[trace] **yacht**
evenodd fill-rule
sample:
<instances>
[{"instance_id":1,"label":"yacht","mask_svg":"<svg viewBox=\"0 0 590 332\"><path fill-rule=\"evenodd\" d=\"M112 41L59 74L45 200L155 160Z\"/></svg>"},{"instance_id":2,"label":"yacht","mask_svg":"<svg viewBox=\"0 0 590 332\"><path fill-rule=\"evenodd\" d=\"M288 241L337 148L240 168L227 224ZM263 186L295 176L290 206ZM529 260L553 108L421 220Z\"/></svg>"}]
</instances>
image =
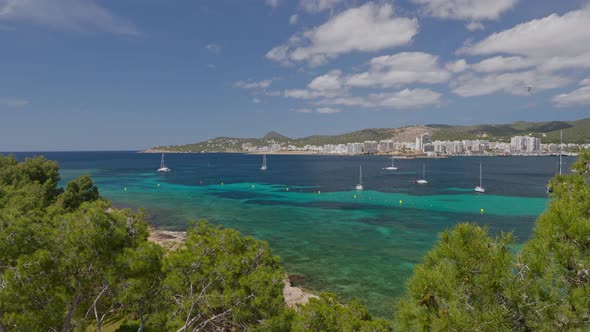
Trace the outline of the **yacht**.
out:
<instances>
[{"instance_id":1,"label":"yacht","mask_svg":"<svg viewBox=\"0 0 590 332\"><path fill-rule=\"evenodd\" d=\"M426 180L425 173L425 163L423 163L423 174L422 179L418 179L414 181L417 184L426 184L429 182Z\"/></svg>"},{"instance_id":2,"label":"yacht","mask_svg":"<svg viewBox=\"0 0 590 332\"><path fill-rule=\"evenodd\" d=\"M260 169L260 170L265 171L268 169L267 164L266 154L264 154L263 157L263 164Z\"/></svg>"},{"instance_id":3,"label":"yacht","mask_svg":"<svg viewBox=\"0 0 590 332\"><path fill-rule=\"evenodd\" d=\"M355 188L360 191L364 190L364 187L362 183L362 166L359 166L359 182L356 186Z\"/></svg>"},{"instance_id":4,"label":"yacht","mask_svg":"<svg viewBox=\"0 0 590 332\"><path fill-rule=\"evenodd\" d=\"M161 158L161 164L159 169L157 169L157 172L164 173L169 172L172 170L166 166L165 160L164 153L162 153Z\"/></svg>"},{"instance_id":5,"label":"yacht","mask_svg":"<svg viewBox=\"0 0 590 332\"><path fill-rule=\"evenodd\" d=\"M478 193L485 193L485 189L483 188L482 181L482 165L480 162L480 184L474 188L474 191Z\"/></svg>"},{"instance_id":6,"label":"yacht","mask_svg":"<svg viewBox=\"0 0 590 332\"><path fill-rule=\"evenodd\" d=\"M394 160L392 157L392 162L391 166L386 166L388 167L383 168L383 170L394 171L398 170L397 166L396 168L394 164Z\"/></svg>"}]
</instances>

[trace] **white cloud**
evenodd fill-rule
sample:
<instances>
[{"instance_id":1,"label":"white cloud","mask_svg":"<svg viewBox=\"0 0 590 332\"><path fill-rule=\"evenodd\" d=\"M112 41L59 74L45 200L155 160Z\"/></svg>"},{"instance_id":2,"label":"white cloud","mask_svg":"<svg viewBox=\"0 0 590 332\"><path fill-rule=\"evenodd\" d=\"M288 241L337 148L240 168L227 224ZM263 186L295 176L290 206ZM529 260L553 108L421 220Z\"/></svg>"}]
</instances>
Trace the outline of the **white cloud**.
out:
<instances>
[{"instance_id":1,"label":"white cloud","mask_svg":"<svg viewBox=\"0 0 590 332\"><path fill-rule=\"evenodd\" d=\"M472 55L503 54L510 54L523 56L535 61L543 70L557 70L567 68L590 67L590 30L587 25L590 20L590 6L586 6L582 9L569 12L563 15L553 14L543 18L522 23L510 29L495 33L477 43L463 47L458 52Z\"/></svg>"},{"instance_id":2,"label":"white cloud","mask_svg":"<svg viewBox=\"0 0 590 332\"><path fill-rule=\"evenodd\" d=\"M473 21L469 23L465 26L469 31L484 30L485 28L485 26L480 22Z\"/></svg>"},{"instance_id":3,"label":"white cloud","mask_svg":"<svg viewBox=\"0 0 590 332\"><path fill-rule=\"evenodd\" d=\"M585 86L571 92L558 95L553 98L553 102L558 106L562 107L573 106L586 105L590 105L590 86Z\"/></svg>"},{"instance_id":4,"label":"white cloud","mask_svg":"<svg viewBox=\"0 0 590 332\"><path fill-rule=\"evenodd\" d=\"M364 52L372 52L403 45L409 44L418 31L418 23L416 19L404 18L395 16L393 6L389 4L377 4L370 2L359 7L346 10L334 16L324 24L306 31L301 34L292 36L287 43L273 48L266 54L267 58L284 64L305 61L311 65L318 65L324 63L329 59L339 55L355 51Z\"/></svg>"},{"instance_id":5,"label":"white cloud","mask_svg":"<svg viewBox=\"0 0 590 332\"><path fill-rule=\"evenodd\" d=\"M269 87L272 83L272 80L253 81L249 80L247 81L238 81L234 83L234 86L245 89L265 89Z\"/></svg>"},{"instance_id":6,"label":"white cloud","mask_svg":"<svg viewBox=\"0 0 590 332\"><path fill-rule=\"evenodd\" d=\"M316 111L317 113L324 114L331 114L338 113L342 112L342 110L328 107L323 107L321 108L317 108Z\"/></svg>"},{"instance_id":7,"label":"white cloud","mask_svg":"<svg viewBox=\"0 0 590 332\"><path fill-rule=\"evenodd\" d=\"M517 4L518 0L411 0L416 4L422 5L423 11L428 15L441 18L473 20L494 20L499 18L501 14L511 9Z\"/></svg>"},{"instance_id":8,"label":"white cloud","mask_svg":"<svg viewBox=\"0 0 590 332\"><path fill-rule=\"evenodd\" d=\"M305 108L303 109L295 109L291 110L292 112L305 113L312 113L313 111L313 110Z\"/></svg>"},{"instance_id":9,"label":"white cloud","mask_svg":"<svg viewBox=\"0 0 590 332\"><path fill-rule=\"evenodd\" d=\"M448 63L445 66L446 69L454 73L459 73L464 71L470 68L470 66L466 61L465 59L461 59L456 61Z\"/></svg>"},{"instance_id":10,"label":"white cloud","mask_svg":"<svg viewBox=\"0 0 590 332\"><path fill-rule=\"evenodd\" d=\"M316 104L325 105L335 105L352 106L376 108L403 109L419 108L427 106L432 106L440 104L442 95L429 89L406 89L399 91L371 94L366 97L344 97L319 100Z\"/></svg>"},{"instance_id":11,"label":"white cloud","mask_svg":"<svg viewBox=\"0 0 590 332\"><path fill-rule=\"evenodd\" d=\"M333 70L327 74L319 76L314 79L310 82L308 86L310 89L324 91L330 91L338 90L342 89L342 81L341 76L342 72L339 70Z\"/></svg>"},{"instance_id":12,"label":"white cloud","mask_svg":"<svg viewBox=\"0 0 590 332\"><path fill-rule=\"evenodd\" d=\"M298 20L298 15L296 14L292 14L294 15L290 16L289 22L292 26L293 25L297 24Z\"/></svg>"},{"instance_id":13,"label":"white cloud","mask_svg":"<svg viewBox=\"0 0 590 332\"><path fill-rule=\"evenodd\" d=\"M477 96L490 94L498 92L503 92L518 95L527 95L527 86L532 85L536 91L556 88L564 86L570 83L570 79L550 73L539 72L532 70L529 71L517 72L509 73L478 75L471 73L465 74L452 81L450 85L453 93L465 97Z\"/></svg>"},{"instance_id":14,"label":"white cloud","mask_svg":"<svg viewBox=\"0 0 590 332\"><path fill-rule=\"evenodd\" d=\"M590 78L588 78L581 80L579 83L579 85L583 86L590 85Z\"/></svg>"},{"instance_id":15,"label":"white cloud","mask_svg":"<svg viewBox=\"0 0 590 332\"><path fill-rule=\"evenodd\" d=\"M31 103L26 99L14 98L0 97L0 106L11 107L19 107L27 105Z\"/></svg>"},{"instance_id":16,"label":"white cloud","mask_svg":"<svg viewBox=\"0 0 590 332\"><path fill-rule=\"evenodd\" d=\"M277 6L280 4L280 0L265 0L265 3L269 6L273 8L279 7Z\"/></svg>"},{"instance_id":17,"label":"white cloud","mask_svg":"<svg viewBox=\"0 0 590 332\"><path fill-rule=\"evenodd\" d=\"M0 0L0 20L15 21L23 21L56 28L78 31L89 31L93 30L126 35L135 35L140 34L133 24L114 15L106 9L98 5L92 0Z\"/></svg>"},{"instance_id":18,"label":"white cloud","mask_svg":"<svg viewBox=\"0 0 590 332\"><path fill-rule=\"evenodd\" d=\"M530 59L517 56L506 57L502 56L498 56L486 59L485 59L478 63L472 65L471 68L476 71L481 72L492 72L509 71L528 68L535 66L536 62Z\"/></svg>"},{"instance_id":19,"label":"white cloud","mask_svg":"<svg viewBox=\"0 0 590 332\"><path fill-rule=\"evenodd\" d=\"M325 10L332 9L338 5L344 2L346 0L300 0L300 4L302 8L306 11L310 13L317 13Z\"/></svg>"},{"instance_id":20,"label":"white cloud","mask_svg":"<svg viewBox=\"0 0 590 332\"><path fill-rule=\"evenodd\" d=\"M211 44L207 44L205 47L207 50L213 53L219 53L221 50L221 46L217 44L213 43L209 43Z\"/></svg>"},{"instance_id":21,"label":"white cloud","mask_svg":"<svg viewBox=\"0 0 590 332\"><path fill-rule=\"evenodd\" d=\"M441 98L441 94L428 89L405 89L398 92L374 94L370 95L369 98L376 101L377 105L380 107L399 109L418 108L430 105L436 105L440 103Z\"/></svg>"},{"instance_id":22,"label":"white cloud","mask_svg":"<svg viewBox=\"0 0 590 332\"><path fill-rule=\"evenodd\" d=\"M342 96L347 94L346 90L322 90L300 89L291 89L283 91L284 96L289 98L302 99L314 99L322 97L331 98Z\"/></svg>"},{"instance_id":23,"label":"white cloud","mask_svg":"<svg viewBox=\"0 0 590 332\"><path fill-rule=\"evenodd\" d=\"M450 79L451 75L447 70L440 67L438 63L438 57L427 53L419 52L405 52L397 54L377 57L370 60L370 70L365 72L348 76L346 82L347 85L361 87L379 86L384 87L391 87L414 83L421 83L432 84L444 82Z\"/></svg>"},{"instance_id":24,"label":"white cloud","mask_svg":"<svg viewBox=\"0 0 590 332\"><path fill-rule=\"evenodd\" d=\"M262 100L258 98L256 98L256 97L252 99L252 102L256 104L258 104L262 103Z\"/></svg>"}]
</instances>

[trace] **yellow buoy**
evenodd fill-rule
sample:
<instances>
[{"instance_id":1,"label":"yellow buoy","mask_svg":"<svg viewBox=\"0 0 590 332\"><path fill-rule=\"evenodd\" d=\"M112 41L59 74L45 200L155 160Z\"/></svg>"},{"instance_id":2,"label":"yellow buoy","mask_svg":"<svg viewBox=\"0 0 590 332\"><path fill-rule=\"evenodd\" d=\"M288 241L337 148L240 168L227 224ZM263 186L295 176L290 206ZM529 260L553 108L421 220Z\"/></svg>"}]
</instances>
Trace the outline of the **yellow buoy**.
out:
<instances>
[{"instance_id":1,"label":"yellow buoy","mask_svg":"<svg viewBox=\"0 0 590 332\"><path fill-rule=\"evenodd\" d=\"M357 197L356 193L354 196L355 200Z\"/></svg>"},{"instance_id":2,"label":"yellow buoy","mask_svg":"<svg viewBox=\"0 0 590 332\"><path fill-rule=\"evenodd\" d=\"M400 205L403 204L403 200L400 200L399 203Z\"/></svg>"},{"instance_id":3,"label":"yellow buoy","mask_svg":"<svg viewBox=\"0 0 590 332\"><path fill-rule=\"evenodd\" d=\"M484 213L484 209L482 207L480 210L481 215L482 214Z\"/></svg>"}]
</instances>

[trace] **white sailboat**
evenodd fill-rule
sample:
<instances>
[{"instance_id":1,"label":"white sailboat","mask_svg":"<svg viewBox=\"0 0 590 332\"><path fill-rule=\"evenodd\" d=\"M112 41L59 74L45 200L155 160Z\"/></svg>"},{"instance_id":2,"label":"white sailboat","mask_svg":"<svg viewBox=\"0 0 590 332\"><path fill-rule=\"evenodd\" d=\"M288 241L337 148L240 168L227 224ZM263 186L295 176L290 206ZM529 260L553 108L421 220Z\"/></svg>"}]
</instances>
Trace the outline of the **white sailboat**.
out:
<instances>
[{"instance_id":1,"label":"white sailboat","mask_svg":"<svg viewBox=\"0 0 590 332\"><path fill-rule=\"evenodd\" d=\"M364 190L364 187L362 183L362 166L359 166L359 182L356 186L355 188L360 191Z\"/></svg>"},{"instance_id":2,"label":"white sailboat","mask_svg":"<svg viewBox=\"0 0 590 332\"><path fill-rule=\"evenodd\" d=\"M266 154L264 154L263 157L263 164L260 169L260 170L265 171L268 169L267 164Z\"/></svg>"},{"instance_id":3,"label":"white sailboat","mask_svg":"<svg viewBox=\"0 0 590 332\"><path fill-rule=\"evenodd\" d=\"M426 184L429 182L426 180L425 173L425 163L423 163L423 175L422 179L415 180L414 182L418 184Z\"/></svg>"},{"instance_id":4,"label":"white sailboat","mask_svg":"<svg viewBox=\"0 0 590 332\"><path fill-rule=\"evenodd\" d=\"M164 153L162 153L161 158L161 164L159 169L157 169L157 172L166 173L164 172L169 172L172 170L166 166L165 160Z\"/></svg>"},{"instance_id":5,"label":"white sailboat","mask_svg":"<svg viewBox=\"0 0 590 332\"><path fill-rule=\"evenodd\" d=\"M485 193L485 189L483 188L482 179L482 165L480 162L480 184L474 188L474 191L478 193Z\"/></svg>"},{"instance_id":6,"label":"white sailboat","mask_svg":"<svg viewBox=\"0 0 590 332\"><path fill-rule=\"evenodd\" d=\"M383 168L383 170L394 171L399 170L397 169L399 168L395 167L394 162L394 158L390 158L392 159L392 163L391 166L390 166Z\"/></svg>"}]
</instances>

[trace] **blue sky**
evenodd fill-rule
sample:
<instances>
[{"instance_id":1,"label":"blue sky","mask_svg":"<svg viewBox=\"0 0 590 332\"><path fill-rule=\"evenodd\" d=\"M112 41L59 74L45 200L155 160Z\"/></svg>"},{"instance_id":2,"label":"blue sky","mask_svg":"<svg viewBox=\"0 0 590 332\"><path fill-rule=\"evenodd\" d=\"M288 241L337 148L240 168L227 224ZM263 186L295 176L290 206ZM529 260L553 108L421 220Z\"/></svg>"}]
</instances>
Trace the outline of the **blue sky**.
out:
<instances>
[{"instance_id":1,"label":"blue sky","mask_svg":"<svg viewBox=\"0 0 590 332\"><path fill-rule=\"evenodd\" d=\"M527 121L568 120L590 117L590 0L408 0L384 1L326 0L215 0L209 1L115 0L0 0L0 151L82 150L141 149L157 145L190 143L218 136L260 137L272 129L294 138L314 134L336 134L364 128L436 123L463 124Z\"/></svg>"}]
</instances>

